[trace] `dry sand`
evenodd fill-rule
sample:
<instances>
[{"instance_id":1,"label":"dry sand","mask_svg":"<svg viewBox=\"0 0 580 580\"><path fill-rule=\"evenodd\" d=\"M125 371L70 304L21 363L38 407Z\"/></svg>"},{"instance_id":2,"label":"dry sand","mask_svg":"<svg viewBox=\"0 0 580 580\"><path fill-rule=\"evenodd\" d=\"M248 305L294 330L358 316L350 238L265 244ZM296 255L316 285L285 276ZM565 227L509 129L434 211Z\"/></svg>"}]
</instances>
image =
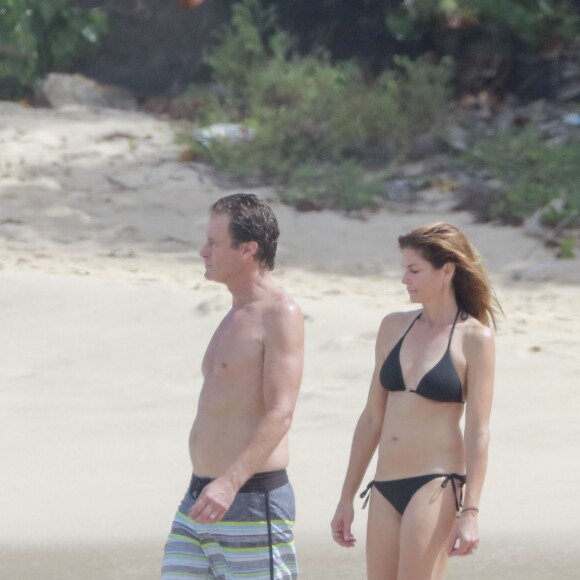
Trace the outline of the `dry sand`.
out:
<instances>
[{"instance_id":1,"label":"dry sand","mask_svg":"<svg viewBox=\"0 0 580 580\"><path fill-rule=\"evenodd\" d=\"M135 113L83 109L35 110L0 102L0 339L2 358L0 369L0 580L156 579L166 533L190 472L187 439L201 383L199 365L209 336L230 304L226 289L205 281L197 253L204 236L208 205L233 189L219 187L204 167L179 162L172 127L162 120ZM449 579L573 578L580 566L577 537L580 530L578 443L580 322L578 316L580 261L557 261L540 244L517 229L473 224L469 214L444 211L450 205L442 193L412 213L378 212L362 222L328 212L301 214L278 203L271 190L257 191L272 201L282 228L276 277L297 298L307 318L306 370L292 433L291 477L296 490L298 511L296 537L304 580L364 579L364 511L357 511L355 530L359 546L346 551L331 543L329 527L345 469L352 432L365 399L372 370L374 338L380 320L387 311L410 308L400 278L396 235L422 223L444 218L465 230L484 256L506 314L497 332L498 363L489 471L480 513L482 540L477 556L451 562Z\"/></svg>"}]
</instances>

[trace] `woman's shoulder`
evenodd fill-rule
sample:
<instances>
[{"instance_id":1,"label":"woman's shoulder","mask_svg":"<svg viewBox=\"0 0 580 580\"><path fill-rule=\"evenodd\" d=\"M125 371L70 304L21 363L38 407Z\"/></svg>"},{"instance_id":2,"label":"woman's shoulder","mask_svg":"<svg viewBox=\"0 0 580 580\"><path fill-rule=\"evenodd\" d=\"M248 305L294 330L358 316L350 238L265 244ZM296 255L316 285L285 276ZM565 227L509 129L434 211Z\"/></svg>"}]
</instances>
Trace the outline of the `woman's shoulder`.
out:
<instances>
[{"instance_id":1,"label":"woman's shoulder","mask_svg":"<svg viewBox=\"0 0 580 580\"><path fill-rule=\"evenodd\" d=\"M495 333L491 327L481 322L472 316L469 316L463 323L463 333L466 346L477 349L493 343L495 338Z\"/></svg>"},{"instance_id":2,"label":"woman's shoulder","mask_svg":"<svg viewBox=\"0 0 580 580\"><path fill-rule=\"evenodd\" d=\"M392 312L388 314L382 319L379 331L379 335L389 336L396 334L402 334L412 322L417 317L421 311L421 309L417 310L411 311L402 311Z\"/></svg>"}]
</instances>

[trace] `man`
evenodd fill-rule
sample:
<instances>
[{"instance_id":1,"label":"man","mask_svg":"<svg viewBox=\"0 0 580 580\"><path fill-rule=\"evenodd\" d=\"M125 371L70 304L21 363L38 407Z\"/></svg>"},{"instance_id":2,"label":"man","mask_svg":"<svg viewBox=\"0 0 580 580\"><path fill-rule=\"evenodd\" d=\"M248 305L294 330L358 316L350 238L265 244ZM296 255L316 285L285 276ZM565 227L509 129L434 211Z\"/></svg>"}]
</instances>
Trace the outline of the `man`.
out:
<instances>
[{"instance_id":1,"label":"man","mask_svg":"<svg viewBox=\"0 0 580 580\"><path fill-rule=\"evenodd\" d=\"M275 285L271 277L279 233L277 221L270 207L252 194L236 194L218 200L212 207L206 242L200 253L204 261L206 279L225 284L232 295L232 307L221 322L210 341L202 363L203 383L189 444L194 476L174 520L166 546L161 580L207 579L288 579L298 577L292 530L294 519L294 495L286 473L289 457L287 434L290 427L302 377L304 324L300 309L287 293Z\"/></svg>"}]
</instances>

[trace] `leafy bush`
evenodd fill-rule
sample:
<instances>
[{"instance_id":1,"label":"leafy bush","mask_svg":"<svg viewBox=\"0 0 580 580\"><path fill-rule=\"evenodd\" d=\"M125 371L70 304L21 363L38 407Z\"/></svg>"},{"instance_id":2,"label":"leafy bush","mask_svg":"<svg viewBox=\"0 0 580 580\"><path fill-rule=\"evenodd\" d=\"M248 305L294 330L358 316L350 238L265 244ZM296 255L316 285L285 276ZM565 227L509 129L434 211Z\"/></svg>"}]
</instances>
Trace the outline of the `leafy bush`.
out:
<instances>
[{"instance_id":1,"label":"leafy bush","mask_svg":"<svg viewBox=\"0 0 580 580\"><path fill-rule=\"evenodd\" d=\"M561 198L565 202L562 210L547 212L545 217L547 221L546 225L556 225L565 219L580 215L580 188L578 184L578 176L580 153L580 140L573 140L566 143L555 144L545 143L534 128L520 131L502 131L492 137L479 141L467 155L469 161L492 172L506 184L506 188L501 195L494 200L491 209L492 216L505 222L520 222L555 198Z\"/></svg>"},{"instance_id":2,"label":"leafy bush","mask_svg":"<svg viewBox=\"0 0 580 580\"><path fill-rule=\"evenodd\" d=\"M51 71L65 69L94 46L100 35L106 28L106 18L103 12L96 11L88 12L73 6L71 0L3 0L0 9L0 82L5 81L11 82L21 89L31 87L35 81Z\"/></svg>"},{"instance_id":3,"label":"leafy bush","mask_svg":"<svg viewBox=\"0 0 580 580\"><path fill-rule=\"evenodd\" d=\"M281 188L288 202L303 203L306 196L316 205L352 209L371 204L378 187L369 178L367 169L378 163L384 164L395 154L403 155L420 133L436 129L447 99L452 65L447 59L436 65L424 60L414 61L401 57L396 62L398 69L385 72L374 80L366 79L360 68L353 63L333 64L324 51L305 57L296 56L291 38L276 28L274 13L270 9L262 10L258 0L245 0L233 6L232 24L220 33L219 41L207 59L214 72L217 89L204 100L200 112L202 122L240 122L255 129L255 138L242 144L216 142L204 153L214 164L249 182L268 182Z\"/></svg>"},{"instance_id":4,"label":"leafy bush","mask_svg":"<svg viewBox=\"0 0 580 580\"><path fill-rule=\"evenodd\" d=\"M558 254L558 258L565 259L573 259L576 255L574 251L574 248L576 244L576 238L573 236L565 236L560 243L560 248Z\"/></svg>"},{"instance_id":5,"label":"leafy bush","mask_svg":"<svg viewBox=\"0 0 580 580\"><path fill-rule=\"evenodd\" d=\"M400 39L418 39L433 33L434 28L469 26L478 26L494 36L513 36L531 49L545 48L558 41L569 42L578 36L580 25L580 8L575 0L415 0L405 6L387 11L386 19L388 28Z\"/></svg>"},{"instance_id":6,"label":"leafy bush","mask_svg":"<svg viewBox=\"0 0 580 580\"><path fill-rule=\"evenodd\" d=\"M280 195L281 199L288 204L304 210L330 208L347 211L374 208L381 189L380 184L377 178L368 174L361 165L353 160L345 160L336 164L330 165L315 164L311 163L295 169L287 187L281 188Z\"/></svg>"}]
</instances>

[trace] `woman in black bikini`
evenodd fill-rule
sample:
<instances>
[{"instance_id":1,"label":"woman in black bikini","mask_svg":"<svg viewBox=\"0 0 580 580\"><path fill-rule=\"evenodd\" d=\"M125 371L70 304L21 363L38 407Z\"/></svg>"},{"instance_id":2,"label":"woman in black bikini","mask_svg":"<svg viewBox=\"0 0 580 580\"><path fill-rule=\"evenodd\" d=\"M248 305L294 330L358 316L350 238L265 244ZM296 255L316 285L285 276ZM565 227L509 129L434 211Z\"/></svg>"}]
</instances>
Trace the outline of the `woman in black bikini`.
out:
<instances>
[{"instance_id":1,"label":"woman in black bikini","mask_svg":"<svg viewBox=\"0 0 580 580\"><path fill-rule=\"evenodd\" d=\"M349 464L337 510L331 524L333 539L342 546L351 547L356 543L350 529L354 517L353 500L378 445L378 458L375 476L361 495L369 505L367 536L367 571L369 580L438 580L445 577L448 556L472 554L477 549L479 538L477 519L480 498L486 470L489 434L488 430L494 379L494 336L490 326L498 308L487 277L475 250L463 233L449 224L439 223L420 227L399 238L404 272L403 280L412 302L422 304L420 311L391 313L382 320L376 343L376 362L368 399L354 434ZM465 407L465 432L459 428Z\"/></svg>"}]
</instances>

